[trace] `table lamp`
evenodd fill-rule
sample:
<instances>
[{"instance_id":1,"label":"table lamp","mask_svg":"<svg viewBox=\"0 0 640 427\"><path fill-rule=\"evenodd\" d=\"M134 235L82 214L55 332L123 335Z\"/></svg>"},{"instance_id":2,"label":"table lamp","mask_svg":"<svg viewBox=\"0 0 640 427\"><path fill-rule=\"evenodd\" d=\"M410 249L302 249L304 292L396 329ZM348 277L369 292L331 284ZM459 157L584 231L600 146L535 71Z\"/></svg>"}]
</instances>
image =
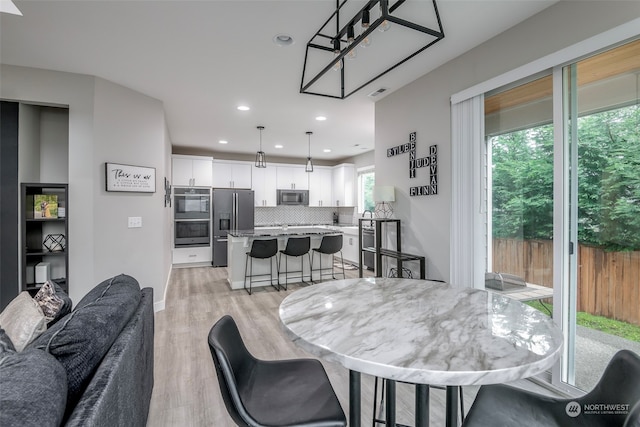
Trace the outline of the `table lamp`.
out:
<instances>
[{"instance_id":1,"label":"table lamp","mask_svg":"<svg viewBox=\"0 0 640 427\"><path fill-rule=\"evenodd\" d=\"M395 190L393 186L374 186L374 200L376 204L375 211L375 216L379 218L390 218L393 214L393 209L389 202L395 202Z\"/></svg>"}]
</instances>

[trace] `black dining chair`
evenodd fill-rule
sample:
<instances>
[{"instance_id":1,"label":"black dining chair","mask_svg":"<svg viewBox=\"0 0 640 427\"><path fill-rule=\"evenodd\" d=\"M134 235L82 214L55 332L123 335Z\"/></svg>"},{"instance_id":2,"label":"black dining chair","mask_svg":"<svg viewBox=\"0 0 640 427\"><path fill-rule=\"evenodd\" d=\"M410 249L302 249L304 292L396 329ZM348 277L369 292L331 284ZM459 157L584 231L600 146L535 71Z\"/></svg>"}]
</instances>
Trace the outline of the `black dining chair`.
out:
<instances>
[{"instance_id":1,"label":"black dining chair","mask_svg":"<svg viewBox=\"0 0 640 427\"><path fill-rule=\"evenodd\" d=\"M234 320L231 316L225 315L214 324L208 335L208 342L218 379L220 390L228 413L238 426L261 427L295 426L302 427L343 427L347 424L345 415L322 365L317 359L297 359L268 361L257 359L247 350Z\"/></svg>"},{"instance_id":2,"label":"black dining chair","mask_svg":"<svg viewBox=\"0 0 640 427\"><path fill-rule=\"evenodd\" d=\"M292 237L288 238L285 249L280 251L280 256L278 262L278 267L279 275L282 271L281 266L282 257L285 256L284 289L287 290L287 288L289 273L300 273L300 276L293 276L301 279L302 283L306 283L304 280L304 254L308 255L310 268L311 270L310 238L309 235L305 237ZM292 257L297 258L302 256L300 270L289 271L288 266L288 257Z\"/></svg>"},{"instance_id":3,"label":"black dining chair","mask_svg":"<svg viewBox=\"0 0 640 427\"><path fill-rule=\"evenodd\" d=\"M573 426L588 427L640 427L640 357L632 351L620 350L611 359L598 383L590 392L579 398L557 398L539 394L506 385L492 385L482 386L463 423L463 427L505 426L550 427L555 426L569 427ZM602 409L608 405L616 410Z\"/></svg>"},{"instance_id":4,"label":"black dining chair","mask_svg":"<svg viewBox=\"0 0 640 427\"><path fill-rule=\"evenodd\" d=\"M320 254L319 267L317 270L319 273L319 280L322 280L323 275L323 271L330 270L330 273L326 273L325 275L331 274L332 278L336 280L334 269L334 262L335 254L340 253L340 258L342 265L342 272L343 278L346 278L344 266L344 261L342 255L343 237L342 233L337 235L327 235L323 236L319 248L313 248L311 263L311 280L313 284L313 262L314 254L316 253ZM332 255L330 268L322 268L322 255Z\"/></svg>"},{"instance_id":5,"label":"black dining chair","mask_svg":"<svg viewBox=\"0 0 640 427\"><path fill-rule=\"evenodd\" d=\"M277 239L267 239L265 240L253 240L250 251L246 253L244 288L249 294L252 294L252 289L253 277L268 276L270 284L279 291L279 272L277 271L276 281L277 285L273 285L273 261L269 258L276 257L278 250L278 244ZM253 274L253 258L260 259L269 259L270 267L270 274ZM249 278L249 288L247 288L247 278ZM247 267L249 264L249 274L247 274ZM257 281L266 281L266 279Z\"/></svg>"}]
</instances>

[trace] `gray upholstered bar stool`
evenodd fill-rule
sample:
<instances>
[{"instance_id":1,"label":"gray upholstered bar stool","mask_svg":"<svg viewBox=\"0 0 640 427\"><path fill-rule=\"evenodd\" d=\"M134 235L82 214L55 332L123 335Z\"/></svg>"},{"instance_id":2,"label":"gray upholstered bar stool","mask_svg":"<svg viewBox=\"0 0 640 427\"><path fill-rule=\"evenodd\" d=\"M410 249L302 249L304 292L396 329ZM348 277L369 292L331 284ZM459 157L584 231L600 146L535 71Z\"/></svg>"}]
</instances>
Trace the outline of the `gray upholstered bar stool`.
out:
<instances>
[{"instance_id":1,"label":"gray upholstered bar stool","mask_svg":"<svg viewBox=\"0 0 640 427\"><path fill-rule=\"evenodd\" d=\"M269 276L269 281L271 285L279 291L279 274L277 269L276 285L273 284L273 263L271 259L277 255L278 249L278 244L277 239L269 239L265 240L253 240L250 251L246 253L244 288L250 295L252 292L253 277L265 276ZM269 259L270 267L270 273L253 275L253 258L262 259ZM249 278L249 288L247 288L247 278ZM247 266L249 263L249 274L247 274ZM268 279L258 280L259 281L265 281ZM276 264L276 270L278 267L277 262Z\"/></svg>"},{"instance_id":2,"label":"gray upholstered bar stool","mask_svg":"<svg viewBox=\"0 0 640 427\"><path fill-rule=\"evenodd\" d=\"M285 249L279 251L280 253L278 264L278 274L281 274L281 262L283 255L285 256L284 289L287 290L287 285L289 276L288 273L300 273L300 276L292 276L295 277L299 277L302 283L308 283L304 281L304 254L308 255L310 268L311 270L310 238L309 235L305 237L292 237L288 238ZM300 270L289 271L288 266L288 257L296 257L294 258L302 257L301 260Z\"/></svg>"},{"instance_id":3,"label":"gray upholstered bar stool","mask_svg":"<svg viewBox=\"0 0 640 427\"><path fill-rule=\"evenodd\" d=\"M330 273L333 279L336 279L334 272L334 260L335 254L339 252L342 265L342 273L344 280L346 277L344 267L344 261L342 256L343 236L341 233L336 235L326 235L322 237L320 247L316 248L313 248L311 263L311 280L313 284L313 256L316 252L320 255L319 270L319 280L322 280L323 274L326 275L330 274L322 272L330 269ZM331 268L322 268L322 254L332 255Z\"/></svg>"}]
</instances>

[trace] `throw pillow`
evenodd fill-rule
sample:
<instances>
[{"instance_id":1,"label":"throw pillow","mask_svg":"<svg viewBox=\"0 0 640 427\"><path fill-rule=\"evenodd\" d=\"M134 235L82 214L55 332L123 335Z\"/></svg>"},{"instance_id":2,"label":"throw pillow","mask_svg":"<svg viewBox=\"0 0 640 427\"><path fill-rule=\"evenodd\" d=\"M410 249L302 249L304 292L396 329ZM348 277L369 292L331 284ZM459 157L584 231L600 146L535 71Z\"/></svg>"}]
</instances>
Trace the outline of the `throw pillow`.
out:
<instances>
[{"instance_id":1,"label":"throw pillow","mask_svg":"<svg viewBox=\"0 0 640 427\"><path fill-rule=\"evenodd\" d=\"M47 320L40 307L29 294L27 291L23 291L13 300L9 304L0 314L0 327L4 329L18 352L22 351L26 345L30 343L47 329Z\"/></svg>"},{"instance_id":2,"label":"throw pillow","mask_svg":"<svg viewBox=\"0 0 640 427\"><path fill-rule=\"evenodd\" d=\"M139 303L141 296L139 284L133 277L120 275L104 281L91 290L80 302L74 310L50 328L30 345L48 352L54 356L66 370L68 385L67 407L72 410L76 405L102 359L129 320Z\"/></svg>"},{"instance_id":3,"label":"throw pillow","mask_svg":"<svg viewBox=\"0 0 640 427\"><path fill-rule=\"evenodd\" d=\"M39 304L48 320L48 327L50 327L71 311L72 304L71 300L61 287L57 283L50 281L46 281L35 296L34 298Z\"/></svg>"},{"instance_id":4,"label":"throw pillow","mask_svg":"<svg viewBox=\"0 0 640 427\"><path fill-rule=\"evenodd\" d=\"M58 363L54 357L40 350L34 349L28 349L20 353L9 352L0 358L0 426L38 427L49 426L53 427L61 425L66 406L67 390L66 374L63 367Z\"/></svg>"},{"instance_id":5,"label":"throw pillow","mask_svg":"<svg viewBox=\"0 0 640 427\"><path fill-rule=\"evenodd\" d=\"M34 300L38 303L48 320L52 319L56 316L63 306L64 302L61 298L57 296L53 285L50 281L46 281L42 286L34 297Z\"/></svg>"}]
</instances>

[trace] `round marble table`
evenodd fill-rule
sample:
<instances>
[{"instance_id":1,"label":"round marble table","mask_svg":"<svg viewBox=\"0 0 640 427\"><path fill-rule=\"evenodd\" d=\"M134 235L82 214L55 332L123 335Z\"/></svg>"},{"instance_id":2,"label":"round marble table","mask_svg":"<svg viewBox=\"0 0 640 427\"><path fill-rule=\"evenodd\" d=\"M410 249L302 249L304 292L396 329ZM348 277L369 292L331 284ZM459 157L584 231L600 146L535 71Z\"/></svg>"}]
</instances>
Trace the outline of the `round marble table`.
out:
<instances>
[{"instance_id":1,"label":"round marble table","mask_svg":"<svg viewBox=\"0 0 640 427\"><path fill-rule=\"evenodd\" d=\"M548 316L511 298L482 290L467 288L455 288L443 283L423 280L380 278L366 278L326 282L296 291L282 301L279 312L283 328L295 343L309 352L326 360L339 363L351 371L350 406L359 404L359 372L395 381L452 386L504 383L533 376L551 367L559 357L563 340L561 331ZM359 425L359 414L350 414L350 425ZM448 408L447 417L455 416L456 409ZM415 425L426 425L423 419L418 420L418 408ZM455 391L448 390L448 400L452 399ZM388 421L394 421L395 414L387 414Z\"/></svg>"}]
</instances>

